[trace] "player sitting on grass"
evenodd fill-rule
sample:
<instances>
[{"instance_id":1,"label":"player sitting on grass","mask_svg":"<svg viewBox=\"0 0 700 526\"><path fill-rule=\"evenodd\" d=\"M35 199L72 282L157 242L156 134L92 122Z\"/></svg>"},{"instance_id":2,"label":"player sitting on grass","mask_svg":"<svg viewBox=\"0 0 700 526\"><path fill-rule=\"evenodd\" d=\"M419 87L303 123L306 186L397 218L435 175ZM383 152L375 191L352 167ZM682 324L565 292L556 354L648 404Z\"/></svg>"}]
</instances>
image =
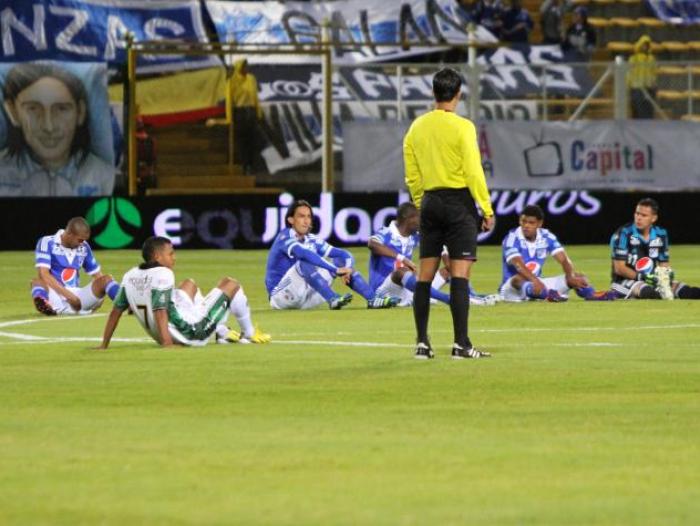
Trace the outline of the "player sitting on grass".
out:
<instances>
[{"instance_id":1,"label":"player sitting on grass","mask_svg":"<svg viewBox=\"0 0 700 526\"><path fill-rule=\"evenodd\" d=\"M269 294L271 307L275 309L311 309L326 301L331 309L339 309L352 301L352 294L348 293L342 296L332 290L331 285L334 277L341 277L346 285L367 299L367 308L374 309L394 307L399 302L399 298L377 296L359 272L353 269L354 259L350 253L344 250L334 247L310 233L312 225L312 206L304 200L297 200L290 205L286 214L286 221L289 227L281 230L274 242L268 256L265 282ZM333 262L329 262L324 258L331 258Z\"/></svg>"},{"instance_id":2,"label":"player sitting on grass","mask_svg":"<svg viewBox=\"0 0 700 526\"><path fill-rule=\"evenodd\" d=\"M700 299L700 287L693 287L674 280L674 274L670 267L669 240L667 231L655 224L658 218L659 205L654 199L646 198L638 202L634 215L634 221L619 228L611 237L612 263L612 281L611 290L621 298L656 299Z\"/></svg>"},{"instance_id":3,"label":"player sitting on grass","mask_svg":"<svg viewBox=\"0 0 700 526\"><path fill-rule=\"evenodd\" d=\"M411 306L416 284L416 267L412 260L413 252L419 241L418 231L420 216L414 204L406 202L400 205L397 210L397 218L387 226L383 227L370 238L368 245L370 251L369 270L370 286L379 296L394 296L400 299L399 306ZM439 290L445 283L449 282L450 276L448 268L443 267L436 274L431 285L430 296L435 300L449 305L449 295ZM487 296L478 295L470 286L470 305L495 305L495 295ZM444 251L443 261L449 256Z\"/></svg>"},{"instance_id":4,"label":"player sitting on grass","mask_svg":"<svg viewBox=\"0 0 700 526\"><path fill-rule=\"evenodd\" d=\"M510 231L505 238L502 245L503 279L500 289L500 293L505 301L515 302L538 299L545 299L552 302L562 302L568 299L568 291L573 288L577 295L587 300L613 300L614 294L607 292L596 292L583 274L575 272L573 264L555 235L543 227L544 213L538 205L527 205L520 216L519 227ZM562 267L564 274L548 278L541 278L542 269L548 255L552 256Z\"/></svg>"},{"instance_id":5,"label":"player sitting on grass","mask_svg":"<svg viewBox=\"0 0 700 526\"><path fill-rule=\"evenodd\" d=\"M105 327L102 344L99 348L106 349L123 313L128 309L135 315L142 326L162 347L177 344L192 346L201 346L207 343L212 333L216 332L218 343L238 342L243 343L268 343L272 338L253 326L246 296L238 281L228 277L221 279L216 287L203 297L193 280L188 279L181 283L180 288L175 288L175 277L172 269L175 264L175 252L169 239L162 237L150 237L144 243L142 250L144 263L129 270L125 275ZM229 313L233 313L241 327L243 333L231 332L225 324Z\"/></svg>"},{"instance_id":6,"label":"player sitting on grass","mask_svg":"<svg viewBox=\"0 0 700 526\"><path fill-rule=\"evenodd\" d=\"M83 217L74 217L68 221L65 229L58 230L56 234L44 236L38 240L35 252L35 266L38 272L37 277L31 280L31 293L35 307L41 313L46 315L69 314L88 314L100 307L106 294L113 300L120 286L110 275L101 273L101 269L87 241L90 237L90 226ZM81 288L79 282L79 272L82 267L93 279L89 284Z\"/></svg>"}]
</instances>

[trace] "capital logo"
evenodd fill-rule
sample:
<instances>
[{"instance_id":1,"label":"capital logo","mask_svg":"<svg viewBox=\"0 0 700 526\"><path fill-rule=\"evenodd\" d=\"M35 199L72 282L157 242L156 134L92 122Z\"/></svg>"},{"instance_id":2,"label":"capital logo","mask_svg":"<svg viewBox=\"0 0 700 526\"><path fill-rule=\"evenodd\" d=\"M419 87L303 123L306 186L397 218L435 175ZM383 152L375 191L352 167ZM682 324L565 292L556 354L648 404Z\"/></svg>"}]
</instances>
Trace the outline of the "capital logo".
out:
<instances>
[{"instance_id":1,"label":"capital logo","mask_svg":"<svg viewBox=\"0 0 700 526\"><path fill-rule=\"evenodd\" d=\"M118 197L106 197L98 200L91 206L85 216L93 231L98 233L92 239L100 247L109 249L127 247L133 240L135 236L128 232L139 228L142 224L140 212L131 202L126 199Z\"/></svg>"}]
</instances>

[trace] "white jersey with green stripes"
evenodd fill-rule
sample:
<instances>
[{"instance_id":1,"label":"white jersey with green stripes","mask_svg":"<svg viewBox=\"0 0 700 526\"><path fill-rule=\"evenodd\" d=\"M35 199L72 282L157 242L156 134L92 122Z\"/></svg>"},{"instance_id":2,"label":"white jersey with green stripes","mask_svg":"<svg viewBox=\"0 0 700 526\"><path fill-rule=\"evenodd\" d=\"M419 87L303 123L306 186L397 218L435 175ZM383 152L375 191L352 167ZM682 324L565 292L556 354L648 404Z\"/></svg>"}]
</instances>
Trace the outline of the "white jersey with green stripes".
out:
<instances>
[{"instance_id":1,"label":"white jersey with green stripes","mask_svg":"<svg viewBox=\"0 0 700 526\"><path fill-rule=\"evenodd\" d=\"M218 323L224 322L228 314L229 299L218 289L214 289L200 305L196 305L190 300L178 301L177 291L181 298L185 293L175 290L175 276L171 269L160 266L146 269L134 267L125 274L121 282L121 287L113 306L122 309L130 308L144 329L158 342L159 336L155 320L154 311L161 309L167 310L169 332L176 341L186 345L204 345Z\"/></svg>"}]
</instances>

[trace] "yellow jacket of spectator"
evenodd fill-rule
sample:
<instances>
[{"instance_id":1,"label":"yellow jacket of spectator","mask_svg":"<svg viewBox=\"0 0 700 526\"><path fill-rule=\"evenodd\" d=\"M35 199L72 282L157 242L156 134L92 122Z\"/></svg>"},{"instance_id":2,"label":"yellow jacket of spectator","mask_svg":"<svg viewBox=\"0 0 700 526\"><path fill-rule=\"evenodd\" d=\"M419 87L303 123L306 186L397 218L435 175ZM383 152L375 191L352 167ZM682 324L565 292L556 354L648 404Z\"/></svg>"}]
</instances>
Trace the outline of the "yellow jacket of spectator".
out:
<instances>
[{"instance_id":1,"label":"yellow jacket of spectator","mask_svg":"<svg viewBox=\"0 0 700 526\"><path fill-rule=\"evenodd\" d=\"M656 61L651 52L651 40L649 36L644 35L635 43L635 53L630 57L629 64L630 67L627 78L627 83L630 88L651 88L656 86ZM647 52L643 51L644 44L647 44Z\"/></svg>"},{"instance_id":2,"label":"yellow jacket of spectator","mask_svg":"<svg viewBox=\"0 0 700 526\"><path fill-rule=\"evenodd\" d=\"M226 118L227 122L231 122L232 112L232 108L249 107L254 107L259 118L262 117L262 109L260 106L258 96L258 85L255 76L249 72L244 75L242 72L243 67L246 63L245 59L239 59L234 64L234 70L227 82L226 91Z\"/></svg>"},{"instance_id":3,"label":"yellow jacket of spectator","mask_svg":"<svg viewBox=\"0 0 700 526\"><path fill-rule=\"evenodd\" d=\"M469 188L472 196L481 209L485 216L492 216L493 212L482 166L475 126L472 122L451 112L436 109L415 119L404 138L403 149L406 183L415 205L419 207L425 191L446 188Z\"/></svg>"}]
</instances>

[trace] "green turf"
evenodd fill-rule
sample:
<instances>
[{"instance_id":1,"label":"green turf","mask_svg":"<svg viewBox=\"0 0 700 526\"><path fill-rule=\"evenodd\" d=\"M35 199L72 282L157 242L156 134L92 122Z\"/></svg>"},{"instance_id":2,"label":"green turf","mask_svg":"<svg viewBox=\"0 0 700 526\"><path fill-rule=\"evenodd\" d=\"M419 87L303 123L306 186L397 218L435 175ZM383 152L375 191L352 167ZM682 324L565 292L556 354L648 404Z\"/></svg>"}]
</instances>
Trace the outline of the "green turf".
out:
<instances>
[{"instance_id":1,"label":"green turf","mask_svg":"<svg viewBox=\"0 0 700 526\"><path fill-rule=\"evenodd\" d=\"M208 290L219 276L231 275L243 281L257 322L276 339L268 346L210 346L203 349L160 350L150 342L116 342L108 352L92 351L106 318L48 320L33 312L28 295L28 279L33 273L32 253L0 253L0 444L0 524L406 524L424 525L463 524L697 524L700 512L700 302L635 302L587 303L576 298L565 304L527 304L472 308L472 340L495 355L491 360L452 362L448 355L451 336L449 310L440 305L431 312L431 333L438 355L432 363L412 360L412 310L367 311L358 299L344 311L271 312L265 304L262 252L179 251L176 276L194 278ZM570 247L572 259L602 288L607 284L608 250L602 247ZM495 290L501 269L496 247L483 248L473 281L480 291ZM700 247L677 247L671 252L678 277L700 285ZM139 258L136 251L98 252L104 269L119 276ZM124 318L116 337L146 338L133 318ZM362 270L366 268L365 250L355 249ZM17 334L50 339L21 341ZM60 337L87 341L48 342ZM8 325L13 319L38 322Z\"/></svg>"}]
</instances>

